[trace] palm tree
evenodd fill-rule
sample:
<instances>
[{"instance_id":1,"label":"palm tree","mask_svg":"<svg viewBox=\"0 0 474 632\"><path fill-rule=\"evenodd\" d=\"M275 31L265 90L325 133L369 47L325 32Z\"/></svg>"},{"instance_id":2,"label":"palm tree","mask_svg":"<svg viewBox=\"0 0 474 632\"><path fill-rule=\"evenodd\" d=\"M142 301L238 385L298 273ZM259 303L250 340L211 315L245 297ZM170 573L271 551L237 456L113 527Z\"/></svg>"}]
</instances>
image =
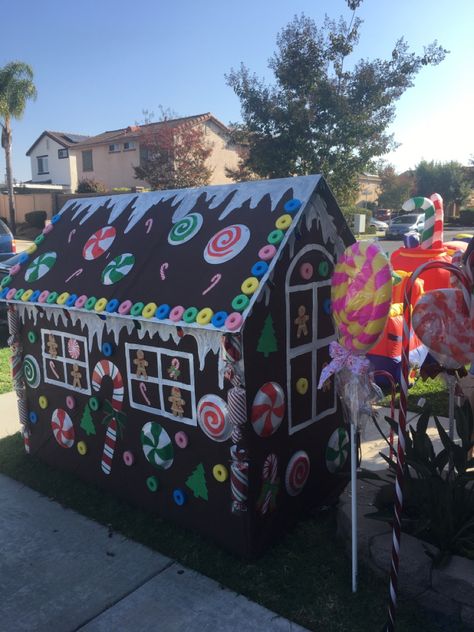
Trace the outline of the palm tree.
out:
<instances>
[{"instance_id":1,"label":"palm tree","mask_svg":"<svg viewBox=\"0 0 474 632\"><path fill-rule=\"evenodd\" d=\"M1 144L5 151L7 184L9 199L9 218L11 231L15 233L16 228L15 221L15 202L13 192L12 153L11 154L12 144L11 118L20 119L24 112L27 100L36 98L37 92L33 80L33 71L30 65L17 61L13 61L0 68L0 110Z\"/></svg>"}]
</instances>

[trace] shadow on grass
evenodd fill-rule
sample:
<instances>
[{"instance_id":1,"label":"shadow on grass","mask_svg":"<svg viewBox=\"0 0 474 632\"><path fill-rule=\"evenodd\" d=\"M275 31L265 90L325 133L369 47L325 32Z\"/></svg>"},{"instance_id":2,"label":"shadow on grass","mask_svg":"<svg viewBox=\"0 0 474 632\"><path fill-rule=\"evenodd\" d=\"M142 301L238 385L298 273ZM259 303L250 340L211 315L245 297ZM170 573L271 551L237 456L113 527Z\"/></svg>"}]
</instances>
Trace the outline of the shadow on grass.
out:
<instances>
[{"instance_id":1,"label":"shadow on grass","mask_svg":"<svg viewBox=\"0 0 474 632\"><path fill-rule=\"evenodd\" d=\"M278 545L254 562L243 561L220 549L204 538L114 498L92 485L84 483L68 473L61 472L24 453L21 437L19 433L0 441L0 472L13 478L68 507L115 530L212 578L221 584L300 624L311 630L329 632L367 632L381 630L385 620L388 589L388 581L377 578L365 567L360 568L359 593L352 595L350 585L350 563L343 553L343 544L336 539L336 513L334 508L309 516ZM424 612L413 603L400 600L398 630L408 632L427 630L435 632L459 631L459 627L450 627Z\"/></svg>"}]
</instances>

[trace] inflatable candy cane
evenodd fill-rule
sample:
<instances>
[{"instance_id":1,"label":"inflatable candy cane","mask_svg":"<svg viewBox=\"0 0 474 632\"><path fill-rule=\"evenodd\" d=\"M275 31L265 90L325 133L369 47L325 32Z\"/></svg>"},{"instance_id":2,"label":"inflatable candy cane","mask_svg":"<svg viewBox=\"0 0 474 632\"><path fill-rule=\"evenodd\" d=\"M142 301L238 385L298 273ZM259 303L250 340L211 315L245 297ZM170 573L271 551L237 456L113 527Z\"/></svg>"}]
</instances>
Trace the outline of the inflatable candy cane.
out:
<instances>
[{"instance_id":1,"label":"inflatable candy cane","mask_svg":"<svg viewBox=\"0 0 474 632\"><path fill-rule=\"evenodd\" d=\"M102 458L101 465L102 470L106 475L110 474L116 443L118 426L115 412L119 412L122 408L124 393L124 389L122 376L115 364L108 360L101 360L95 365L92 376L92 385L95 391L99 391L104 377L110 377L113 385L113 390L111 404L113 411L106 418L108 421Z\"/></svg>"},{"instance_id":2,"label":"inflatable candy cane","mask_svg":"<svg viewBox=\"0 0 474 632\"><path fill-rule=\"evenodd\" d=\"M430 199L433 203L435 210L435 222L434 227L432 248L443 248L443 235L444 221L443 198L437 193L435 193L430 196Z\"/></svg>"},{"instance_id":3,"label":"inflatable candy cane","mask_svg":"<svg viewBox=\"0 0 474 632\"><path fill-rule=\"evenodd\" d=\"M402 206L402 210L410 212L423 210L425 214L424 227L420 246L424 249L431 248L433 247L433 239L435 223L435 207L433 201L425 197L420 196L411 198L405 201Z\"/></svg>"}]
</instances>

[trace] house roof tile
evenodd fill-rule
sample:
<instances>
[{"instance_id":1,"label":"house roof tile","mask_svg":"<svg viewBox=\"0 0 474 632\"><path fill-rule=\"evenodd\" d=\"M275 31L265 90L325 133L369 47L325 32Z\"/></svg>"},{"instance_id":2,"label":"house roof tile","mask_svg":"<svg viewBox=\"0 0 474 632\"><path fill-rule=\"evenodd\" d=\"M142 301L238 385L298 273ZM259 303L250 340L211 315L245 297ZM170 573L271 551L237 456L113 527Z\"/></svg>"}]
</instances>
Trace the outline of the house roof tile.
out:
<instances>
[{"instance_id":1,"label":"house roof tile","mask_svg":"<svg viewBox=\"0 0 474 632\"><path fill-rule=\"evenodd\" d=\"M26 153L27 157L31 153L35 146L46 136L50 137L51 139L55 141L63 147L68 148L81 142L88 138L88 136L74 133L45 130L35 141Z\"/></svg>"}]
</instances>

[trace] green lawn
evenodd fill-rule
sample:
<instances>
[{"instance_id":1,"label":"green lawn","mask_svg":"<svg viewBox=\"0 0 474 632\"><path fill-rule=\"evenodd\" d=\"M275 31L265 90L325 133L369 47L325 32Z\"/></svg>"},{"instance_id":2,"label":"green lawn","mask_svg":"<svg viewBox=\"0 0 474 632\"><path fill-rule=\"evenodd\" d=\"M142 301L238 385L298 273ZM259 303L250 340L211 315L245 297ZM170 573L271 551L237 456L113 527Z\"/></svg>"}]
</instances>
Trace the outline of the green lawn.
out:
<instances>
[{"instance_id":1,"label":"green lawn","mask_svg":"<svg viewBox=\"0 0 474 632\"><path fill-rule=\"evenodd\" d=\"M417 403L420 398L424 398L429 401L432 409L432 413L439 416L448 416L448 390L442 377L437 377L434 379L429 378L425 381L418 379L413 387L409 390L408 397L408 410L417 411ZM384 406L390 407L390 397L387 395L381 403ZM397 392L396 399L396 409L399 405L399 395Z\"/></svg>"},{"instance_id":2,"label":"green lawn","mask_svg":"<svg viewBox=\"0 0 474 632\"><path fill-rule=\"evenodd\" d=\"M62 473L25 454L18 434L0 441L0 471L5 474L101 523L214 579L223 585L238 592L311 630L329 632L369 632L381 630L385 619L388 591L388 581L377 577L363 566L360 573L359 591L355 596L351 592L351 571L350 562L343 552L343 545L336 537L336 516L333 508L307 518L277 546L256 562L243 561L223 551L199 536L148 514L102 492L94 486L83 483L70 474ZM397 631L404 632L418 632L423 629L432 632L460 632L460 628L422 611L415 603L400 600Z\"/></svg>"},{"instance_id":3,"label":"green lawn","mask_svg":"<svg viewBox=\"0 0 474 632\"><path fill-rule=\"evenodd\" d=\"M12 381L11 379L9 362L10 352L9 347L5 348L0 348L0 394L7 392L12 390Z\"/></svg>"}]
</instances>

